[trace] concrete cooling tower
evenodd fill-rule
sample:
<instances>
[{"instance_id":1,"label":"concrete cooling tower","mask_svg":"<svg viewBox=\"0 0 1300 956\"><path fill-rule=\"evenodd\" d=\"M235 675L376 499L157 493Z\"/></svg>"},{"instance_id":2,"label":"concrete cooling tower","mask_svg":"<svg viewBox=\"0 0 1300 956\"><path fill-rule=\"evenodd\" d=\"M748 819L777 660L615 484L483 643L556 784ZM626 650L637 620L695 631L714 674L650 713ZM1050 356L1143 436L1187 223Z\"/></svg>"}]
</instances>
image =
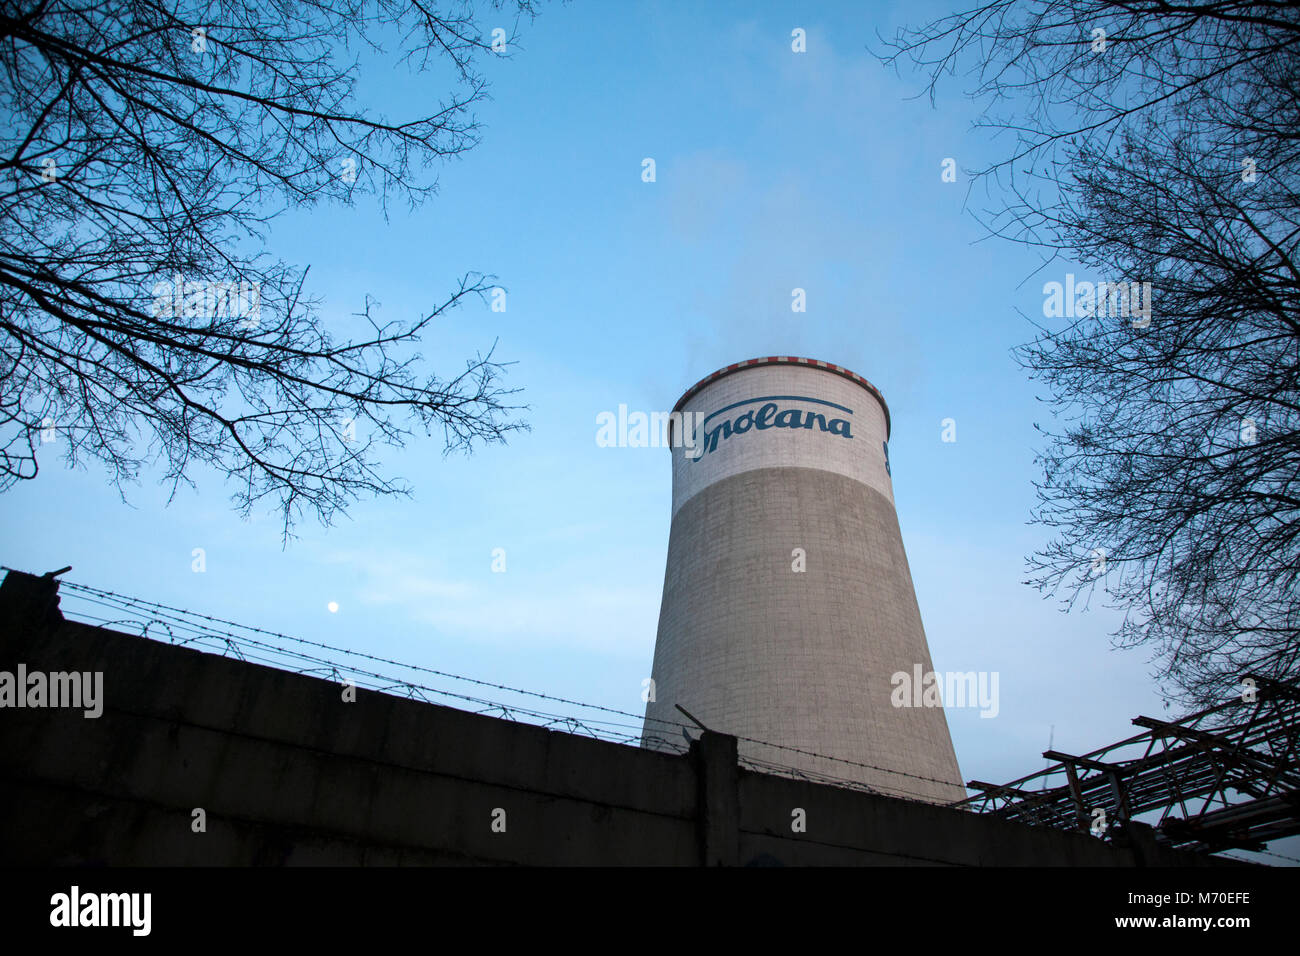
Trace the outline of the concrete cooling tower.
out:
<instances>
[{"instance_id":1,"label":"concrete cooling tower","mask_svg":"<svg viewBox=\"0 0 1300 956\"><path fill-rule=\"evenodd\" d=\"M646 706L644 746L661 746L655 738L681 740L679 704L711 730L837 758L840 762L740 740L739 755L749 766L785 765L806 774L852 780L886 793L937 803L966 796L942 705L902 687L895 675L906 674L909 683L933 670L894 506L888 452L890 417L881 393L863 377L830 363L794 357L769 357L733 364L706 377L680 397L671 421L672 523L652 673L654 697Z\"/></svg>"}]
</instances>

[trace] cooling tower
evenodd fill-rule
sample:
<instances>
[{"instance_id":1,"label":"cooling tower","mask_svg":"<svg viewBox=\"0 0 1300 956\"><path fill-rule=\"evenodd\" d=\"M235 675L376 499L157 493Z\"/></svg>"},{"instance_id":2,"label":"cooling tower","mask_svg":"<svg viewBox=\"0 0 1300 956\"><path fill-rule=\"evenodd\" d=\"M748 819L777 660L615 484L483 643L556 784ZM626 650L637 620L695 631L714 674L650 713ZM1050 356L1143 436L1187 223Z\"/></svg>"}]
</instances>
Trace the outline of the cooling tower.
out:
<instances>
[{"instance_id":1,"label":"cooling tower","mask_svg":"<svg viewBox=\"0 0 1300 956\"><path fill-rule=\"evenodd\" d=\"M965 792L943 709L933 694L913 693L912 682L933 670L894 507L888 452L889 412L879 391L859 375L829 363L795 357L767 357L731 365L705 378L681 396L669 425L672 462L672 518L665 579L652 671L654 699L646 704L645 747L670 737L682 743L681 731L663 722L689 723L675 705L680 705L711 730L738 736L741 762L753 768L791 767L808 776L847 779L889 794L937 802L962 799Z\"/></svg>"}]
</instances>

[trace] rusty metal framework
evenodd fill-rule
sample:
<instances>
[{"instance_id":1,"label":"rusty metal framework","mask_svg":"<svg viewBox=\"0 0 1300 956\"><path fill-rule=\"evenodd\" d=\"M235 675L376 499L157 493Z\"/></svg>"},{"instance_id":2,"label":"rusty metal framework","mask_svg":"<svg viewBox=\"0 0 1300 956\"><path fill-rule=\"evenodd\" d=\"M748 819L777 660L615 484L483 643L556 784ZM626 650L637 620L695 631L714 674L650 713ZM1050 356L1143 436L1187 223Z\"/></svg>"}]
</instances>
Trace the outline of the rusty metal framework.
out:
<instances>
[{"instance_id":1,"label":"rusty metal framework","mask_svg":"<svg viewBox=\"0 0 1300 956\"><path fill-rule=\"evenodd\" d=\"M1114 841L1125 840L1130 820L1155 827L1157 840L1182 848L1210 853L1228 849L1261 850L1271 841L1300 833L1300 684L1279 682L1255 675L1244 676L1242 696L1174 721L1139 716L1132 721L1144 733L1078 757L1049 749L1043 757L1056 762L1044 770L1001 785L970 781L967 787L978 792L957 805L1032 825L1087 832Z\"/></svg>"}]
</instances>

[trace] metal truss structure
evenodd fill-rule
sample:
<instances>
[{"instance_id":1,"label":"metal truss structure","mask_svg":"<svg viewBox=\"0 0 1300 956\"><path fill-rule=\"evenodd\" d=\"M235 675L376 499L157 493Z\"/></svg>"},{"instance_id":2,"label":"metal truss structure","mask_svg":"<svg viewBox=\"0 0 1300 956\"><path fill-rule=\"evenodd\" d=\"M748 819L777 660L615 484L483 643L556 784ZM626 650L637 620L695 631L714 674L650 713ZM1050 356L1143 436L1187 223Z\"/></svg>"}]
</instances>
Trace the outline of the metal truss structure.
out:
<instances>
[{"instance_id":1,"label":"metal truss structure","mask_svg":"<svg viewBox=\"0 0 1300 956\"><path fill-rule=\"evenodd\" d=\"M1261 850L1272 840L1300 833L1300 685L1246 674L1241 697L1173 721L1138 716L1131 722L1145 732L1079 757L1049 749L1043 756L1056 764L1001 786L972 780L967 787L980 791L957 805L1032 825L1088 832L1110 839L1123 839L1131 820L1153 825L1158 841L1186 849L1210 853L1228 849Z\"/></svg>"}]
</instances>

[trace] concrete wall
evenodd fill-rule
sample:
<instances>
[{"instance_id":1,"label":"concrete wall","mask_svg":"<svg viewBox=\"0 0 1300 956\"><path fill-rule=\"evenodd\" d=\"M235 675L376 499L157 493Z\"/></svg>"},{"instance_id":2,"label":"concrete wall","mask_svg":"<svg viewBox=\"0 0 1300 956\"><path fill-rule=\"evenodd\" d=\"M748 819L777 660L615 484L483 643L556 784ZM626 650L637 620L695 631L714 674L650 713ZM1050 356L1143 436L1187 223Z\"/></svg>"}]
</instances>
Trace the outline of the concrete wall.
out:
<instances>
[{"instance_id":1,"label":"concrete wall","mask_svg":"<svg viewBox=\"0 0 1300 956\"><path fill-rule=\"evenodd\" d=\"M105 705L98 719L69 709L0 708L0 862L11 864L205 865L364 864L955 864L1192 864L1200 858L1143 845L1114 849L1086 836L1033 829L952 809L746 772L736 765L736 738L710 733L683 757L619 745L363 690L347 704L338 684L62 620L56 611L55 582L11 573L0 588L0 671L103 671ZM193 809L206 810L206 833L192 832ZM493 812L505 810L505 832L493 832ZM796 809L806 815L805 833L792 829Z\"/></svg>"}]
</instances>

